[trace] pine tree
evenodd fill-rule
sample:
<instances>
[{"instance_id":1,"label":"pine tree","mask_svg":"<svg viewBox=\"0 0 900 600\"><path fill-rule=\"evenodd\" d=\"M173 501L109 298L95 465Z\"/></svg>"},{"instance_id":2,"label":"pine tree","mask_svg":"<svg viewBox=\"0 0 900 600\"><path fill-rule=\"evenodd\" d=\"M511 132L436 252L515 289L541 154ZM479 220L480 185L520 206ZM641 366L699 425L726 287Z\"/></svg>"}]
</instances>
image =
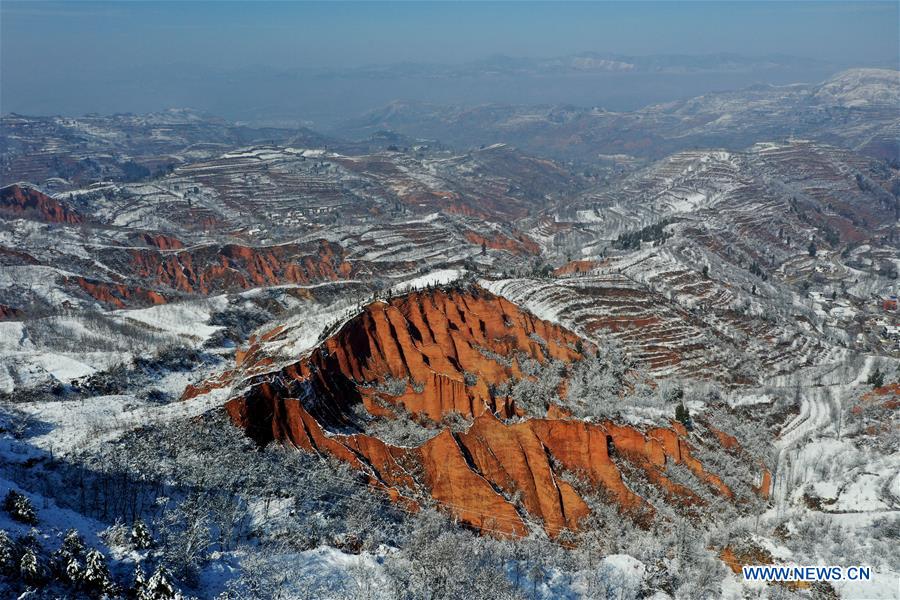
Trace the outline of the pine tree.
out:
<instances>
[{"instance_id":1,"label":"pine tree","mask_svg":"<svg viewBox=\"0 0 900 600\"><path fill-rule=\"evenodd\" d=\"M92 549L86 553L85 566L82 577L82 581L85 588L92 591L101 592L109 591L112 587L112 583L104 555L98 550Z\"/></svg>"},{"instance_id":2,"label":"pine tree","mask_svg":"<svg viewBox=\"0 0 900 600\"><path fill-rule=\"evenodd\" d=\"M143 594L145 593L147 584L146 575L140 564L137 564L134 571L132 587L131 589L133 598L143 598Z\"/></svg>"},{"instance_id":3,"label":"pine tree","mask_svg":"<svg viewBox=\"0 0 900 600\"><path fill-rule=\"evenodd\" d=\"M0 530L0 574L5 574L10 575L15 571L17 563L16 557L17 551L15 544L5 530Z\"/></svg>"},{"instance_id":4,"label":"pine tree","mask_svg":"<svg viewBox=\"0 0 900 600\"><path fill-rule=\"evenodd\" d=\"M690 416L689 411L684 405L683 403L679 403L676 407L675 412L675 418L681 423L688 429L692 429L692 424Z\"/></svg>"},{"instance_id":5,"label":"pine tree","mask_svg":"<svg viewBox=\"0 0 900 600\"><path fill-rule=\"evenodd\" d=\"M815 241L811 241L808 247L808 252L810 257L816 257L817 252L817 248L814 242Z\"/></svg>"},{"instance_id":6,"label":"pine tree","mask_svg":"<svg viewBox=\"0 0 900 600\"><path fill-rule=\"evenodd\" d=\"M168 572L163 565L159 565L153 574L147 582L143 592L138 598L140 600L174 600L182 598L181 594L177 591L175 587L171 582Z\"/></svg>"},{"instance_id":7,"label":"pine tree","mask_svg":"<svg viewBox=\"0 0 900 600\"><path fill-rule=\"evenodd\" d=\"M153 539L148 527L146 525L141 519L137 519L134 523L131 530L130 535L133 546L137 549L145 549L150 548L153 544Z\"/></svg>"},{"instance_id":8,"label":"pine tree","mask_svg":"<svg viewBox=\"0 0 900 600\"><path fill-rule=\"evenodd\" d=\"M79 556L83 555L85 548L83 538L81 537L76 529L69 529L65 536L59 551L60 555L64 553L71 556Z\"/></svg>"},{"instance_id":9,"label":"pine tree","mask_svg":"<svg viewBox=\"0 0 900 600\"><path fill-rule=\"evenodd\" d=\"M66 534L60 548L53 553L51 567L58 578L77 587L81 581L83 573L83 561L85 548L83 540L75 529L70 529Z\"/></svg>"},{"instance_id":10,"label":"pine tree","mask_svg":"<svg viewBox=\"0 0 900 600\"><path fill-rule=\"evenodd\" d=\"M870 375L867 381L868 384L873 385L874 388L881 388L884 384L884 375L880 368L876 368Z\"/></svg>"},{"instance_id":11,"label":"pine tree","mask_svg":"<svg viewBox=\"0 0 900 600\"><path fill-rule=\"evenodd\" d=\"M80 583L84 574L80 561L76 557L71 557L65 565L64 568L64 574L65 580L76 586Z\"/></svg>"},{"instance_id":12,"label":"pine tree","mask_svg":"<svg viewBox=\"0 0 900 600\"><path fill-rule=\"evenodd\" d=\"M11 489L4 498L3 509L15 520L30 525L36 525L38 521L36 514L30 500L25 496Z\"/></svg>"},{"instance_id":13,"label":"pine tree","mask_svg":"<svg viewBox=\"0 0 900 600\"><path fill-rule=\"evenodd\" d=\"M26 584L33 585L40 585L44 580L44 575L43 570L39 564L37 554L34 548L28 546L23 553L19 565L19 570L21 578Z\"/></svg>"}]
</instances>

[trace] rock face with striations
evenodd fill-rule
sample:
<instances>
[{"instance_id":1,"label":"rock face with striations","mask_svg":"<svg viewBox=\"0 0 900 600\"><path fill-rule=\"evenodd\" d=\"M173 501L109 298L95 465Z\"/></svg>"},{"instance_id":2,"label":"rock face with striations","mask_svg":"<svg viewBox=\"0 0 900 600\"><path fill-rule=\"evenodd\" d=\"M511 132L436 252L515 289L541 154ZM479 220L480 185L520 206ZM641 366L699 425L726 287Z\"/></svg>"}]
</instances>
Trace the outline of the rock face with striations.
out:
<instances>
[{"instance_id":1,"label":"rock face with striations","mask_svg":"<svg viewBox=\"0 0 900 600\"><path fill-rule=\"evenodd\" d=\"M181 241L173 237L145 232L134 240L147 247L109 247L98 250L97 257L103 265L127 278L124 282L91 280L81 277L74 280L82 291L101 303L114 308L122 308L164 303L174 298L245 290L257 287L291 284L305 284L351 278L355 268L344 258L345 252L339 245L323 240L301 244L254 247L235 244L218 245L214 244L185 248Z\"/></svg>"},{"instance_id":2,"label":"rock face with striations","mask_svg":"<svg viewBox=\"0 0 900 600\"><path fill-rule=\"evenodd\" d=\"M65 206L53 198L33 188L13 184L0 189L0 212L6 213L16 217L31 219L49 223L60 223L75 225L82 223L83 219L75 210Z\"/></svg>"},{"instance_id":3,"label":"rock face with striations","mask_svg":"<svg viewBox=\"0 0 900 600\"><path fill-rule=\"evenodd\" d=\"M368 306L302 360L251 379L245 391L225 404L232 421L261 444L277 441L341 458L366 474L372 484L381 487L395 499L415 506L414 495L424 492L461 521L479 529L506 535L525 535L528 521L538 521L552 537L574 528L591 511L568 472L592 489L602 489L627 513L638 519L652 515L652 508L629 487L622 472L637 473L666 497L683 504L703 504L701 495L666 476L667 465L685 466L709 493L730 500L735 493L693 455L685 430L678 424L644 430L608 422L590 423L564 417L564 411L550 411L561 418L524 418L510 398L492 395L492 385L524 376L518 362L526 357L543 362L553 358L567 363L580 359L578 337L476 287L466 291L417 293ZM416 447L392 445L364 432L342 434L355 425L350 410L360 402L370 414L398 418L412 417L431 424L439 433ZM255 344L240 354L239 368L256 374L265 370L266 360ZM453 411L474 420L464 432L439 427L440 420Z\"/></svg>"},{"instance_id":4,"label":"rock face with striations","mask_svg":"<svg viewBox=\"0 0 900 600\"><path fill-rule=\"evenodd\" d=\"M291 283L305 284L312 282L350 278L352 267L343 257L344 251L340 246L323 240L305 245L289 244L267 247L253 247L235 244L202 246L189 250L181 248L181 241L159 236L148 240L155 248L129 250L127 261L120 256L121 250L115 249L103 256L109 264L123 263L123 270L157 288L167 288L178 292L207 295L212 293Z\"/></svg>"}]
</instances>

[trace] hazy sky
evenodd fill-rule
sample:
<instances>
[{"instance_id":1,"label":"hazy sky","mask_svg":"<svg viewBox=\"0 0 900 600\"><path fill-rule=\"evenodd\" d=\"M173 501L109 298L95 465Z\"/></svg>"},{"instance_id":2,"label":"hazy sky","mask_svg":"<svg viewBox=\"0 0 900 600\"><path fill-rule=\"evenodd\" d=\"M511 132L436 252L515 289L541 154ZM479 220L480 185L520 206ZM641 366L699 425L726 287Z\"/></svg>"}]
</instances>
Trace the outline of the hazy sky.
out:
<instances>
[{"instance_id":1,"label":"hazy sky","mask_svg":"<svg viewBox=\"0 0 900 600\"><path fill-rule=\"evenodd\" d=\"M123 111L135 108L134 90L124 93L121 83L130 76L160 82L161 73L172 72L171 87L178 85L176 74L183 65L214 71L266 67L277 69L351 67L380 63L413 62L457 63L495 55L545 57L589 51L638 55L679 53L696 54L732 52L750 55L784 54L821 59L845 65L898 66L898 2L866 3L703 2L630 3L413 3L113 2L22 3L3 0L0 4L0 111L37 112L66 106L64 95L72 95L73 110L91 109L92 99L80 86L110 90L96 108L107 111L120 93ZM146 93L169 93L166 89L146 88Z\"/></svg>"}]
</instances>

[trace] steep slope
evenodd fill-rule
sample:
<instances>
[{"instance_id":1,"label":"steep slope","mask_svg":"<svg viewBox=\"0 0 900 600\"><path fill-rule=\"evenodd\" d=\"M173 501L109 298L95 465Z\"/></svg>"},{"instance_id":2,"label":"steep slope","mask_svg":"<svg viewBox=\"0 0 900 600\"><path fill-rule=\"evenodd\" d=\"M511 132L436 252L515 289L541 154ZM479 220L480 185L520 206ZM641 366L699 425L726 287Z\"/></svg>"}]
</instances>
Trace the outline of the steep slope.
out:
<instances>
[{"instance_id":1,"label":"steep slope","mask_svg":"<svg viewBox=\"0 0 900 600\"><path fill-rule=\"evenodd\" d=\"M127 251L127 262L122 271L156 286L187 293L206 295L217 291L247 289L253 287L349 278L353 267L343 259L345 251L336 244L321 241L317 244L290 244L266 247L253 247L236 244L200 247L189 250L168 251L152 249L132 249ZM121 250L101 254L105 263L113 265L125 258Z\"/></svg>"},{"instance_id":2,"label":"steep slope","mask_svg":"<svg viewBox=\"0 0 900 600\"><path fill-rule=\"evenodd\" d=\"M642 429L610 422L587 422L566 418L553 405L547 415L527 418L511 398L494 395L495 384L524 377L521 366L524 360L575 362L586 344L568 330L548 323L477 287L464 290L417 292L385 302L372 303L301 360L277 365L265 345L288 333L278 327L239 354L237 369L203 387L187 390L186 399L229 384L239 390L225 406L232 420L260 444L276 441L338 457L362 471L372 483L413 508L432 502L473 527L506 535L524 535L531 524L538 523L552 536L577 528L579 520L590 513L584 494L602 491L638 523L653 516L654 510L627 482L635 477L658 489L659 494L683 509L704 504L703 495L735 500L735 492L694 457L688 432L678 424ZM431 437L416 446L391 444L368 432L365 424L369 418L412 419L431 430ZM691 473L696 489L670 479L668 471L681 464ZM455 413L469 420L466 427L444 427L440 422Z\"/></svg>"},{"instance_id":3,"label":"steep slope","mask_svg":"<svg viewBox=\"0 0 900 600\"><path fill-rule=\"evenodd\" d=\"M14 184L0 189L0 212L14 218L25 218L50 223L61 223L73 225L82 223L84 218L74 210L62 204L58 201L33 188Z\"/></svg>"}]
</instances>

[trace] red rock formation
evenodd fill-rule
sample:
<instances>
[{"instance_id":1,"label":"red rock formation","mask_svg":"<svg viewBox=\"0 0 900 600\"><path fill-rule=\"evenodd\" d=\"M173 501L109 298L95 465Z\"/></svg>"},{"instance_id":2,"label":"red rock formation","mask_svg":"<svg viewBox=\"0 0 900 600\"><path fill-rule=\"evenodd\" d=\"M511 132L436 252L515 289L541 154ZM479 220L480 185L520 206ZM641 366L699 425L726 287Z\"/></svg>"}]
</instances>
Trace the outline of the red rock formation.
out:
<instances>
[{"instance_id":1,"label":"red rock formation","mask_svg":"<svg viewBox=\"0 0 900 600\"><path fill-rule=\"evenodd\" d=\"M33 188L13 184L0 189L0 211L18 217L32 219L50 223L80 224L84 219L74 210L65 206L58 201Z\"/></svg>"},{"instance_id":2,"label":"red rock formation","mask_svg":"<svg viewBox=\"0 0 900 600\"><path fill-rule=\"evenodd\" d=\"M163 303L182 295L204 295L286 284L305 284L351 278L355 269L345 258L345 252L340 246L323 240L308 244L288 244L266 247L251 247L237 244L213 245L185 248L180 240L160 234L142 233L136 239L152 248L128 248L108 247L97 250L97 258L113 271L124 276L114 281L99 281L80 277L67 279L97 300L113 308L137 307ZM0 249L0 263L8 256L10 261L23 261Z\"/></svg>"},{"instance_id":3,"label":"red rock formation","mask_svg":"<svg viewBox=\"0 0 900 600\"><path fill-rule=\"evenodd\" d=\"M129 266L131 272L154 287L165 287L185 293L206 295L214 292L247 289L254 287L292 283L303 284L317 281L343 279L352 276L353 267L344 260L343 248L335 244L321 240L318 244L306 246L291 244L257 248L234 244L222 246L210 246L164 253L154 249L136 249L130 251ZM177 239L160 237L153 238L160 249L175 249L181 246ZM107 256L107 262L118 262L115 256Z\"/></svg>"},{"instance_id":4,"label":"red rock formation","mask_svg":"<svg viewBox=\"0 0 900 600\"><path fill-rule=\"evenodd\" d=\"M408 381L406 392L389 399L414 414L421 414L437 422L451 410L466 416L477 416L489 409L505 417L513 415L506 398L493 398L488 387L506 382L510 377L521 377L516 354L520 352L541 362L551 357L568 363L579 356L574 348L578 338L572 333L527 314L504 299L486 293L452 294L439 291L432 294L414 293L388 303L374 303L312 355L309 362L322 379L323 392L327 392L329 381L350 380L355 386L377 382L390 378ZM380 412L375 400L376 391L370 388L355 394L371 412ZM511 357L507 365L487 357L491 353ZM338 403L346 392L333 395Z\"/></svg>"},{"instance_id":5,"label":"red rock formation","mask_svg":"<svg viewBox=\"0 0 900 600\"><path fill-rule=\"evenodd\" d=\"M553 271L555 276L561 276L573 274L587 273L601 265L601 262L590 260L575 260L569 262Z\"/></svg>"},{"instance_id":6,"label":"red rock formation","mask_svg":"<svg viewBox=\"0 0 900 600\"><path fill-rule=\"evenodd\" d=\"M9 320L15 320L19 319L24 318L24 312L16 308L1 304L0 305L0 321Z\"/></svg>"},{"instance_id":7,"label":"red rock formation","mask_svg":"<svg viewBox=\"0 0 900 600\"><path fill-rule=\"evenodd\" d=\"M168 300L157 292L138 287L131 287L121 284L88 280L82 277L78 277L73 280L82 290L96 300L113 307L121 309L134 304L145 305L152 305L165 304Z\"/></svg>"},{"instance_id":8,"label":"red rock formation","mask_svg":"<svg viewBox=\"0 0 900 600\"><path fill-rule=\"evenodd\" d=\"M767 468L763 467L760 479L761 480L759 485L754 487L756 493L765 498L769 497L771 490L771 473Z\"/></svg>"},{"instance_id":9,"label":"red rock formation","mask_svg":"<svg viewBox=\"0 0 900 600\"><path fill-rule=\"evenodd\" d=\"M184 248L184 244L176 238L162 234L145 233L147 232L139 234L139 239L148 246L152 246L162 250L172 250Z\"/></svg>"},{"instance_id":10,"label":"red rock formation","mask_svg":"<svg viewBox=\"0 0 900 600\"><path fill-rule=\"evenodd\" d=\"M575 334L528 314L507 301L476 288L467 292L413 293L388 303L373 303L302 360L261 376L267 363L256 339L241 356L238 369L253 376L245 391L225 404L232 421L261 444L278 441L338 457L367 474L372 484L389 492L394 498L415 505L410 491L423 491L467 525L504 535L524 535L527 520L538 520L551 536L575 528L590 509L576 488L561 477L568 471L593 488L603 488L626 511L639 516L653 511L629 486L624 471L639 473L680 504L703 504L700 496L666 477L667 464L682 464L724 498L733 498L733 492L693 456L684 427L639 429L610 422L590 423L570 418L509 419L518 413L510 398L492 396L489 386L522 375L517 362L521 353L542 362L552 358L567 362L578 359ZM474 419L468 430L455 434L447 428L418 447L397 447L364 433L348 435L331 432L332 425L352 425L349 408L360 401L373 414L394 416L392 405L401 405L416 417L436 422L452 410ZM408 381L404 390L392 395L377 386L388 378ZM185 392L186 399L223 384L225 377ZM283 332L277 328L261 336L271 340Z\"/></svg>"},{"instance_id":11,"label":"red rock formation","mask_svg":"<svg viewBox=\"0 0 900 600\"><path fill-rule=\"evenodd\" d=\"M490 237L486 237L473 231L467 231L465 235L466 239L474 245L496 250L505 250L514 254L521 255L521 254L536 255L540 254L540 246L525 234L518 234L514 239L498 233Z\"/></svg>"},{"instance_id":12,"label":"red rock formation","mask_svg":"<svg viewBox=\"0 0 900 600\"><path fill-rule=\"evenodd\" d=\"M36 265L41 262L29 254L24 252L3 246L0 246L0 265Z\"/></svg>"}]
</instances>

